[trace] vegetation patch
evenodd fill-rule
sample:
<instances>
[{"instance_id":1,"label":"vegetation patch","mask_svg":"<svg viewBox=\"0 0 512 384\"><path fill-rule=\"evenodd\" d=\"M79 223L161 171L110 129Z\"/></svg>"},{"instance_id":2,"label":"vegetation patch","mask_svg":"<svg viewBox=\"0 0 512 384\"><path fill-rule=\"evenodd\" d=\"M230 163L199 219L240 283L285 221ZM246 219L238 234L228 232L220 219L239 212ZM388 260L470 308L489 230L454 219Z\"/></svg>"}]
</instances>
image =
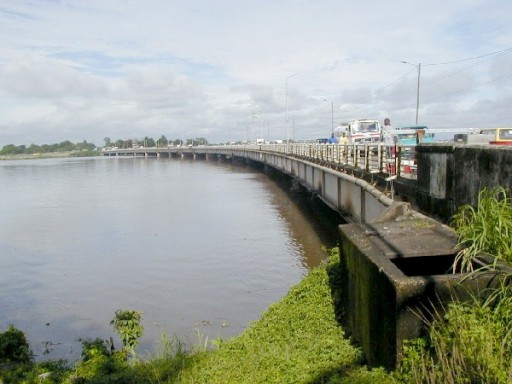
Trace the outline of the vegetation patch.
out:
<instances>
[{"instance_id":1,"label":"vegetation patch","mask_svg":"<svg viewBox=\"0 0 512 384\"><path fill-rule=\"evenodd\" d=\"M512 275L507 269L497 265L498 260L510 263L512 259L512 203L509 190L501 187L485 189L480 192L477 207L466 205L459 208L452 221L453 225L459 236L459 246L461 250L454 261L453 270L467 272L468 278L478 277L479 273L495 268L497 287L486 289L478 295L473 295L472 300L464 302L457 301L449 304L445 311L434 313L433 319L426 322L428 333L424 338L409 341L404 347L404 359L394 376L398 382L409 383L512 383L512 284ZM482 252L494 258L494 263L479 270L473 270L475 258L480 257Z\"/></svg>"},{"instance_id":2,"label":"vegetation patch","mask_svg":"<svg viewBox=\"0 0 512 384\"><path fill-rule=\"evenodd\" d=\"M180 383L350 383L391 382L391 378L382 370L367 371L363 366L363 357L361 351L352 345L335 319L335 311L331 294L339 291L339 286L331 286L339 279L330 279L329 275L334 276L338 273L339 263L338 249L334 249L328 263L315 269L297 285L293 287L285 298L268 308L260 320L254 323L240 336L225 342L218 342L218 350L201 353L195 356L195 363L182 372Z\"/></svg>"},{"instance_id":3,"label":"vegetation patch","mask_svg":"<svg viewBox=\"0 0 512 384\"><path fill-rule=\"evenodd\" d=\"M465 205L459 208L452 220L452 224L459 236L459 246L461 250L457 255L454 265L454 271L461 270L465 272L473 272L473 260L483 253L487 253L495 257L495 260L503 260L509 263L512 262L512 200L508 189L501 187L490 189L484 189L479 193L477 206Z\"/></svg>"},{"instance_id":4,"label":"vegetation patch","mask_svg":"<svg viewBox=\"0 0 512 384\"><path fill-rule=\"evenodd\" d=\"M187 348L177 339L163 336L161 351L155 355L142 358L133 352L142 331L140 312L118 310L111 324L123 343L122 350L115 349L112 340L82 340L82 359L70 367L63 361L27 362L28 347L22 333L16 333L15 341L23 358L23 363L0 367L0 383L23 384L49 383L54 384L97 384L114 383L119 384L228 383L292 383L296 384L335 383L392 383L392 377L382 369L366 370L360 349L352 345L335 318L337 301L332 299L340 296L339 251L335 247L327 263L315 269L297 285L293 287L285 298L269 307L260 320L255 322L239 336L227 341L215 341L213 349L208 350L205 344L195 348Z\"/></svg>"}]
</instances>

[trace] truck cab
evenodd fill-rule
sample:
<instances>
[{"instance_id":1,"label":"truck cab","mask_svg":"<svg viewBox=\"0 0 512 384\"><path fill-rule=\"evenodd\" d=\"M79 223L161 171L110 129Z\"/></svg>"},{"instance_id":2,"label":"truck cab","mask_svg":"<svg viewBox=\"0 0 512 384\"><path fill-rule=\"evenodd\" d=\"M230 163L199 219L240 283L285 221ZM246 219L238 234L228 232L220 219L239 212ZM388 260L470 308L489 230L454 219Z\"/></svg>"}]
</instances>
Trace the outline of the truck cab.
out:
<instances>
[{"instance_id":1,"label":"truck cab","mask_svg":"<svg viewBox=\"0 0 512 384\"><path fill-rule=\"evenodd\" d=\"M341 123L335 130L335 134L338 139L345 133L347 139L349 144L375 144L381 141L382 128L378 120L372 119L356 119L350 121Z\"/></svg>"}]
</instances>

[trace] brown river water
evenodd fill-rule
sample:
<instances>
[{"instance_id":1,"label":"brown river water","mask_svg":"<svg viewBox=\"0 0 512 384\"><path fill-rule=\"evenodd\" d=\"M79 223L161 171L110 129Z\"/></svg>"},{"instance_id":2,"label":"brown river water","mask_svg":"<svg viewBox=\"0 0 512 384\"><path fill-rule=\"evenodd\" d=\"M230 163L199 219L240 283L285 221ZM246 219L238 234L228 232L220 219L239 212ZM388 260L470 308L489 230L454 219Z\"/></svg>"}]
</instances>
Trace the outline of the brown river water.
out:
<instances>
[{"instance_id":1,"label":"brown river water","mask_svg":"<svg viewBox=\"0 0 512 384\"><path fill-rule=\"evenodd\" d=\"M307 194L290 192L291 181L279 174L273 176L248 166L218 160L95 158L0 161L0 331L12 324L26 333L36 358L65 358L71 361L78 358L81 350L79 338L113 338L120 344L109 323L117 309L142 310L145 332L138 349L139 353L156 352L162 334L173 335L191 345L207 339L226 338L239 334L272 303L277 301L313 267L327 257L323 247L335 246L337 217Z\"/></svg>"}]
</instances>

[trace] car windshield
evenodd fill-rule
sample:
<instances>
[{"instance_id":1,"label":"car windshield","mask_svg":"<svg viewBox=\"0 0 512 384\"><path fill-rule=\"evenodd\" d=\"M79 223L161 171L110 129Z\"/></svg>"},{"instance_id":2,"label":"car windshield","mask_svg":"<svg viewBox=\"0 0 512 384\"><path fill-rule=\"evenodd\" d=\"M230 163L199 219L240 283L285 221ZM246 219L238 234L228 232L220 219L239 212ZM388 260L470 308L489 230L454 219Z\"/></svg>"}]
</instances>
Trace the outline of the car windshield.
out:
<instances>
[{"instance_id":1,"label":"car windshield","mask_svg":"<svg viewBox=\"0 0 512 384\"><path fill-rule=\"evenodd\" d=\"M374 132L378 132L378 123L376 122L359 122L359 124L355 125L354 126L354 132L361 133Z\"/></svg>"}]
</instances>

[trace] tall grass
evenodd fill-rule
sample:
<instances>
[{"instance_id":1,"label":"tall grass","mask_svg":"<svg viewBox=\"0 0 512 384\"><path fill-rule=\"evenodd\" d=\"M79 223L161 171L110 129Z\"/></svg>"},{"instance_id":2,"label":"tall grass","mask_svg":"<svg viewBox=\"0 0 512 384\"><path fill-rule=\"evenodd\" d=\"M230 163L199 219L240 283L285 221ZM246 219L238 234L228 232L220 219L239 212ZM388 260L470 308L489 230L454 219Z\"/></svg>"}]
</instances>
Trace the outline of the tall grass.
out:
<instances>
[{"instance_id":1,"label":"tall grass","mask_svg":"<svg viewBox=\"0 0 512 384\"><path fill-rule=\"evenodd\" d=\"M461 249L456 256L453 268L454 272L473 272L473 261L480 253L486 253L494 256L496 260L504 260L512 263L512 202L509 190L500 186L491 189L484 189L479 193L477 206L465 205L460 207L452 220L452 225L458 234L458 245Z\"/></svg>"},{"instance_id":2,"label":"tall grass","mask_svg":"<svg viewBox=\"0 0 512 384\"><path fill-rule=\"evenodd\" d=\"M462 383L512 383L512 289L511 285L512 275L504 270L496 270L498 287L486 289L483 296L474 295L471 301L461 302L455 301L442 311L434 313L431 320L425 320L428 332L424 338L410 341L403 347L405 357L396 373L397 381L405 383L449 384ZM491 189L484 189L479 193L477 207L463 205L453 217L452 223L459 236L458 245L461 250L457 255L453 267L454 272L470 272L468 276L477 277L479 271L474 269L474 259L484 253L494 256L494 268L498 259L508 263L512 262L512 202L509 191L501 186Z\"/></svg>"},{"instance_id":3,"label":"tall grass","mask_svg":"<svg viewBox=\"0 0 512 384\"><path fill-rule=\"evenodd\" d=\"M404 348L405 358L396 374L397 381L403 383L445 384L472 383L510 383L512 379L512 343L509 335L510 331L509 313L512 309L509 300L500 306L488 301L483 302L479 301L468 303L455 302L450 304L445 314L438 313L428 323L428 334L425 338L409 341Z\"/></svg>"}]
</instances>

